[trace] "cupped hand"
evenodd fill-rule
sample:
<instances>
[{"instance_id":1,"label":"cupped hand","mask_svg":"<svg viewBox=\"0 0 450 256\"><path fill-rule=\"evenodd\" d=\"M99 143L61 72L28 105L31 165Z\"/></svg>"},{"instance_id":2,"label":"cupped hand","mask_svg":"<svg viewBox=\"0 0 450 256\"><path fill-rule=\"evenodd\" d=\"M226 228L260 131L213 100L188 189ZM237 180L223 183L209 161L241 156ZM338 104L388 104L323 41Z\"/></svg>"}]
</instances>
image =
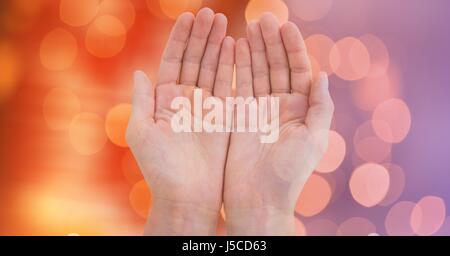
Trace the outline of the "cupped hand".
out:
<instances>
[{"instance_id":1,"label":"cupped hand","mask_svg":"<svg viewBox=\"0 0 450 256\"><path fill-rule=\"evenodd\" d=\"M203 235L215 233L217 218L222 202L223 174L230 134L226 132L211 133L199 132L174 132L171 126L171 119L176 111L170 107L172 102L177 96L183 96L192 101L194 89L201 89L204 98L211 96L223 101L224 97L231 95L234 59L234 39L225 36L227 27L227 18L222 14L214 14L212 10L206 8L199 11L195 17L190 13L184 13L177 20L172 30L163 55L155 88L153 88L150 81L144 73L136 71L132 114L127 132L127 140L134 155L152 192L153 204L146 231L147 234L178 234Z\"/></svg>"},{"instance_id":2,"label":"cupped hand","mask_svg":"<svg viewBox=\"0 0 450 256\"><path fill-rule=\"evenodd\" d=\"M237 95L247 97L275 97L279 98L279 138L275 143L260 143L261 132L232 132L225 174L224 202L229 234L237 235L256 234L287 235L295 233L294 212L296 202L303 185L321 159L327 146L328 134L334 106L329 93L327 76L323 74L314 79L303 39L296 25L290 22L280 26L273 14L265 13L259 21L250 23L247 30L247 39L239 39L236 43L236 63Z\"/></svg>"}]
</instances>

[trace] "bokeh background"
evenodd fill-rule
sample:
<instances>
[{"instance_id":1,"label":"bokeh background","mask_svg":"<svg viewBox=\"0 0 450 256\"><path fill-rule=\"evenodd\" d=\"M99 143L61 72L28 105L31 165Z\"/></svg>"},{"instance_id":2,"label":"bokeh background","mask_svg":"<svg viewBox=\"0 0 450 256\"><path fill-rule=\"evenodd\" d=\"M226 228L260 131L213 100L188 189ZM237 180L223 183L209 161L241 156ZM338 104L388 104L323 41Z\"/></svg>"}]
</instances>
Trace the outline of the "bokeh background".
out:
<instances>
[{"instance_id":1,"label":"bokeh background","mask_svg":"<svg viewBox=\"0 0 450 256\"><path fill-rule=\"evenodd\" d=\"M314 71L323 70L330 74L331 88L336 107L328 152L307 183L296 208L298 235L450 235L450 218L447 207L450 203L450 71L449 0L439 0L193 0L1 0L0 5L0 235L141 235L151 203L151 195L125 142L124 135L129 114L133 70L142 69L155 79L160 57L174 19L183 11L195 11L204 6L226 14L229 20L229 35L236 38L245 36L246 22L256 18L264 11L272 11L282 21L293 20L301 29L308 47ZM222 213L217 234L226 235Z\"/></svg>"}]
</instances>

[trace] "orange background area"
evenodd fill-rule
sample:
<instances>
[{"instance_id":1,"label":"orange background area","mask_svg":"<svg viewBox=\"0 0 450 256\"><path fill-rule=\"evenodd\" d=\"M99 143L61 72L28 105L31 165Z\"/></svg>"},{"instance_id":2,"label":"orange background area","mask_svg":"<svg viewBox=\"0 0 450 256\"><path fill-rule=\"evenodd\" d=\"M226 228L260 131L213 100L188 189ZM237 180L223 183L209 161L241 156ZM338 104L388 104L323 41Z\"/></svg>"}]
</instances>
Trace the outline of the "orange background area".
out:
<instances>
[{"instance_id":1,"label":"orange background area","mask_svg":"<svg viewBox=\"0 0 450 256\"><path fill-rule=\"evenodd\" d=\"M331 235L406 234L429 235L450 227L446 211L445 195L416 190L403 197L411 175L395 151L405 142L414 126L412 103L404 96L408 88L403 81L404 58L400 47L387 42L393 36L382 32L390 27L377 12L371 13L372 9L380 11L377 1L359 0L145 0L3 0L0 7L0 235L142 235L146 217L151 207L151 195L124 138L131 107L132 75L135 70L142 70L155 80L160 58L175 18L184 11L195 12L205 6L225 14L229 21L228 34L235 38L244 37L247 22L258 18L263 11L271 11L283 22L290 20L298 24L305 38L314 73L325 71L330 76L331 90L336 106L328 150L324 158L305 186L296 208L298 235ZM226 234L222 215L217 234Z\"/></svg>"}]
</instances>

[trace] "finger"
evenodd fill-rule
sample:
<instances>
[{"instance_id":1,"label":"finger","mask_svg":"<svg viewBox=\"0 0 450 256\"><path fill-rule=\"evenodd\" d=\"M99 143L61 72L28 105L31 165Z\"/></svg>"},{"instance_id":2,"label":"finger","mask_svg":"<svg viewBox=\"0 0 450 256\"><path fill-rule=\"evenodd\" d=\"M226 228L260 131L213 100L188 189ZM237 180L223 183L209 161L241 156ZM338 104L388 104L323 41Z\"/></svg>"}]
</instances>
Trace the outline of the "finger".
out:
<instances>
[{"instance_id":1,"label":"finger","mask_svg":"<svg viewBox=\"0 0 450 256\"><path fill-rule=\"evenodd\" d=\"M260 24L257 22L251 22L247 28L247 35L251 51L251 56L252 70L254 89L254 96L262 96L270 94L270 90L269 69L266 56L266 51L262 34Z\"/></svg>"},{"instance_id":2,"label":"finger","mask_svg":"<svg viewBox=\"0 0 450 256\"><path fill-rule=\"evenodd\" d=\"M266 49L269 66L270 79L271 85L271 93L290 93L289 68L288 62L281 36L279 24L277 19L272 13L266 13L261 16L260 23L261 29Z\"/></svg>"},{"instance_id":3,"label":"finger","mask_svg":"<svg viewBox=\"0 0 450 256\"><path fill-rule=\"evenodd\" d=\"M201 62L204 54L207 42L212 26L214 18L214 14L212 10L208 8L204 8L199 11L196 17L183 59L180 79L180 83L186 85L197 85L197 84Z\"/></svg>"},{"instance_id":4,"label":"finger","mask_svg":"<svg viewBox=\"0 0 450 256\"><path fill-rule=\"evenodd\" d=\"M282 38L286 52L288 57L290 72L290 83L292 91L307 95L309 94L311 85L312 76L311 67L307 53L305 44L302 36L297 26L291 22L289 22L284 24L281 28L281 32Z\"/></svg>"},{"instance_id":5,"label":"finger","mask_svg":"<svg viewBox=\"0 0 450 256\"><path fill-rule=\"evenodd\" d=\"M306 125L314 131L324 130L328 130L330 128L332 117L334 110L334 105L331 97L329 91L328 80L328 76L324 73L320 73L317 79L313 84L309 95L309 107L306 118Z\"/></svg>"},{"instance_id":6,"label":"finger","mask_svg":"<svg viewBox=\"0 0 450 256\"><path fill-rule=\"evenodd\" d=\"M236 66L236 96L249 97L253 96L252 76L251 63L251 58L249 45L247 39L242 38L238 40L237 39L235 52Z\"/></svg>"},{"instance_id":7,"label":"finger","mask_svg":"<svg viewBox=\"0 0 450 256\"><path fill-rule=\"evenodd\" d=\"M173 83L177 83L181 70L181 66L185 48L194 22L194 17L192 13L182 13L177 20L171 32L170 36L163 54L162 60L160 66L157 85L163 85Z\"/></svg>"},{"instance_id":8,"label":"finger","mask_svg":"<svg viewBox=\"0 0 450 256\"><path fill-rule=\"evenodd\" d=\"M134 74L134 90L132 100L132 109L131 118L142 120L148 118L153 120L155 107L154 90L150 80L144 72L140 71L136 71Z\"/></svg>"},{"instance_id":9,"label":"finger","mask_svg":"<svg viewBox=\"0 0 450 256\"><path fill-rule=\"evenodd\" d=\"M217 75L215 80L214 89L214 96L222 98L229 96L231 96L232 92L232 86L234 67L234 55L235 43L233 37L226 37L223 41L220 53L220 58L217 70Z\"/></svg>"},{"instance_id":10,"label":"finger","mask_svg":"<svg viewBox=\"0 0 450 256\"><path fill-rule=\"evenodd\" d=\"M216 14L214 18L213 25L208 40L205 52L201 64L198 86L212 93L213 88L219 61L219 57L221 49L222 42L225 37L227 26L227 21L226 17L222 14Z\"/></svg>"}]
</instances>

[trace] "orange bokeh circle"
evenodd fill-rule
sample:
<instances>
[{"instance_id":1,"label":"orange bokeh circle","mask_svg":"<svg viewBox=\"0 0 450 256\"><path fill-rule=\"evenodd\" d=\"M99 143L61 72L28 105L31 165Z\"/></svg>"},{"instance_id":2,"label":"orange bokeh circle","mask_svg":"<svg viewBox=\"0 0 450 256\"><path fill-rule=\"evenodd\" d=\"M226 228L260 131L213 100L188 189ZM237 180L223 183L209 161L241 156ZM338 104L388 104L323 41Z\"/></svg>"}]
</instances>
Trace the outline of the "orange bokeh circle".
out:
<instances>
[{"instance_id":1,"label":"orange bokeh circle","mask_svg":"<svg viewBox=\"0 0 450 256\"><path fill-rule=\"evenodd\" d=\"M88 52L94 56L102 58L107 58L112 57L116 55L122 50L125 45L126 41L126 29L123 23L117 18L113 16L109 15L105 15L97 18L89 27L86 33L85 42L86 48Z\"/></svg>"},{"instance_id":2,"label":"orange bokeh circle","mask_svg":"<svg viewBox=\"0 0 450 256\"><path fill-rule=\"evenodd\" d=\"M368 77L376 77L380 76L385 75L388 69L390 62L390 57L387 48L382 40L376 36L371 34L367 34L360 37L359 36L359 40L366 46L370 56L371 62L370 71L369 69Z\"/></svg>"},{"instance_id":3,"label":"orange bokeh circle","mask_svg":"<svg viewBox=\"0 0 450 256\"><path fill-rule=\"evenodd\" d=\"M81 110L81 104L80 100L71 90L63 88L55 88L50 91L46 96L44 100L43 107L43 114L46 121L49 127L55 130L63 130L69 128L71 122L73 117L78 114Z\"/></svg>"},{"instance_id":4,"label":"orange bokeh circle","mask_svg":"<svg viewBox=\"0 0 450 256\"><path fill-rule=\"evenodd\" d=\"M401 201L394 204L388 212L385 219L385 229L387 234L391 236L410 236L414 234L410 224L411 214L415 206L415 203L407 201Z\"/></svg>"},{"instance_id":5,"label":"orange bokeh circle","mask_svg":"<svg viewBox=\"0 0 450 256\"><path fill-rule=\"evenodd\" d=\"M83 155L91 155L96 153L100 151L103 147L107 140L106 135L104 131L104 122L102 118L97 115L93 113L82 113L74 117L70 125L69 129L69 133L70 141L75 150L79 153Z\"/></svg>"},{"instance_id":6,"label":"orange bokeh circle","mask_svg":"<svg viewBox=\"0 0 450 256\"><path fill-rule=\"evenodd\" d=\"M374 78L372 77L367 77L351 88L352 97L357 107L363 110L368 111L373 111L377 105L388 99L395 97L399 94L399 85L395 83L395 81L385 74Z\"/></svg>"},{"instance_id":7,"label":"orange bokeh circle","mask_svg":"<svg viewBox=\"0 0 450 256\"><path fill-rule=\"evenodd\" d=\"M105 130L108 137L113 144L123 147L128 147L125 136L132 108L130 104L119 104L111 109L107 114L105 122Z\"/></svg>"},{"instance_id":8,"label":"orange bokeh circle","mask_svg":"<svg viewBox=\"0 0 450 256\"><path fill-rule=\"evenodd\" d=\"M92 21L97 14L100 0L61 0L59 9L60 15L60 19L65 23L71 26L77 27L86 25Z\"/></svg>"},{"instance_id":9,"label":"orange bokeh circle","mask_svg":"<svg viewBox=\"0 0 450 256\"><path fill-rule=\"evenodd\" d=\"M178 16L184 12L188 11L196 13L200 8L202 4L202 0L159 0L159 7L162 13L169 18L174 20L178 18ZM152 0L147 0L147 4L150 8L154 4L149 4L148 2ZM154 12L154 10L151 11Z\"/></svg>"},{"instance_id":10,"label":"orange bokeh circle","mask_svg":"<svg viewBox=\"0 0 450 256\"><path fill-rule=\"evenodd\" d=\"M360 217L353 217L348 219L339 225L339 227L337 231L337 235L340 236L367 236L376 232L376 227L372 222L367 219Z\"/></svg>"},{"instance_id":11,"label":"orange bokeh circle","mask_svg":"<svg viewBox=\"0 0 450 256\"><path fill-rule=\"evenodd\" d=\"M428 236L433 234L439 230L444 223L446 216L446 207L445 202L442 198L435 196L425 196L416 204L412 211L411 216L411 226L413 230L417 235L421 235Z\"/></svg>"},{"instance_id":12,"label":"orange bokeh circle","mask_svg":"<svg viewBox=\"0 0 450 256\"><path fill-rule=\"evenodd\" d=\"M76 58L78 53L78 49L77 42L75 38L71 33L64 29L60 28L56 28L48 33L44 38L41 43L40 48L40 59L43 66L48 69L54 71L61 71L67 69L72 66Z\"/></svg>"},{"instance_id":13,"label":"orange bokeh circle","mask_svg":"<svg viewBox=\"0 0 450 256\"><path fill-rule=\"evenodd\" d=\"M282 24L288 21L289 16L289 12L288 8L284 2L280 0L250 0L247 5L245 12L245 16L247 23L259 19L261 15L265 12L270 12L274 14Z\"/></svg>"},{"instance_id":14,"label":"orange bokeh circle","mask_svg":"<svg viewBox=\"0 0 450 256\"><path fill-rule=\"evenodd\" d=\"M359 158L366 162L370 162L381 163L390 157L392 145L384 141L377 137L374 131L372 126L372 122L368 121L359 126L356 130L353 139L354 152L356 153Z\"/></svg>"},{"instance_id":15,"label":"orange bokeh circle","mask_svg":"<svg viewBox=\"0 0 450 256\"><path fill-rule=\"evenodd\" d=\"M371 63L370 56L368 51L366 47L359 39L352 37L346 37L336 42L332 48L330 52L330 65L332 70L334 70L335 74L342 79L352 81L361 79L367 75L369 71Z\"/></svg>"},{"instance_id":16,"label":"orange bokeh circle","mask_svg":"<svg viewBox=\"0 0 450 256\"><path fill-rule=\"evenodd\" d=\"M152 202L152 195L145 180L141 180L136 183L131 189L129 194L129 198L130 204L132 208L138 216L145 219L148 217Z\"/></svg>"},{"instance_id":17,"label":"orange bokeh circle","mask_svg":"<svg viewBox=\"0 0 450 256\"><path fill-rule=\"evenodd\" d=\"M345 157L346 151L346 145L345 141L341 135L335 131L331 130L329 132L329 139L327 151L318 165L315 170L321 173L329 173L335 171L341 164Z\"/></svg>"},{"instance_id":18,"label":"orange bokeh circle","mask_svg":"<svg viewBox=\"0 0 450 256\"><path fill-rule=\"evenodd\" d=\"M312 174L305 184L296 205L296 211L303 216L309 217L317 214L324 210L330 201L332 191L330 186L326 179L321 176L316 174Z\"/></svg>"},{"instance_id":19,"label":"orange bokeh circle","mask_svg":"<svg viewBox=\"0 0 450 256\"><path fill-rule=\"evenodd\" d=\"M100 4L98 10L98 15L110 15L115 17L119 19L127 30L131 28L135 21L136 12L133 3L129 0L103 0Z\"/></svg>"},{"instance_id":20,"label":"orange bokeh circle","mask_svg":"<svg viewBox=\"0 0 450 256\"><path fill-rule=\"evenodd\" d=\"M350 178L349 185L351 194L355 201L362 205L366 207L372 207L376 205L382 201L386 195L389 189L390 181L390 177L388 172L385 167L377 164L372 163L368 163L360 166L355 169L352 174Z\"/></svg>"},{"instance_id":21,"label":"orange bokeh circle","mask_svg":"<svg viewBox=\"0 0 450 256\"><path fill-rule=\"evenodd\" d=\"M398 143L404 140L409 132L411 124L411 115L408 107L404 101L396 98L387 100L378 105L374 111L372 117L372 125L374 130L378 137L387 142L392 143Z\"/></svg>"},{"instance_id":22,"label":"orange bokeh circle","mask_svg":"<svg viewBox=\"0 0 450 256\"><path fill-rule=\"evenodd\" d=\"M314 219L306 224L306 231L308 235L313 236L335 236L337 231L338 227L333 221L326 219Z\"/></svg>"},{"instance_id":23,"label":"orange bokeh circle","mask_svg":"<svg viewBox=\"0 0 450 256\"><path fill-rule=\"evenodd\" d=\"M325 72L329 75L333 73L333 70L330 64L329 59L330 51L334 45L334 41L326 35L320 34L316 34L310 36L305 39L305 43L309 54L317 61L320 67L321 71Z\"/></svg>"},{"instance_id":24,"label":"orange bokeh circle","mask_svg":"<svg viewBox=\"0 0 450 256\"><path fill-rule=\"evenodd\" d=\"M327 15L331 8L334 0L295 0L290 2L290 6L295 16L303 20L308 21L313 21L318 20L322 18Z\"/></svg>"}]
</instances>

